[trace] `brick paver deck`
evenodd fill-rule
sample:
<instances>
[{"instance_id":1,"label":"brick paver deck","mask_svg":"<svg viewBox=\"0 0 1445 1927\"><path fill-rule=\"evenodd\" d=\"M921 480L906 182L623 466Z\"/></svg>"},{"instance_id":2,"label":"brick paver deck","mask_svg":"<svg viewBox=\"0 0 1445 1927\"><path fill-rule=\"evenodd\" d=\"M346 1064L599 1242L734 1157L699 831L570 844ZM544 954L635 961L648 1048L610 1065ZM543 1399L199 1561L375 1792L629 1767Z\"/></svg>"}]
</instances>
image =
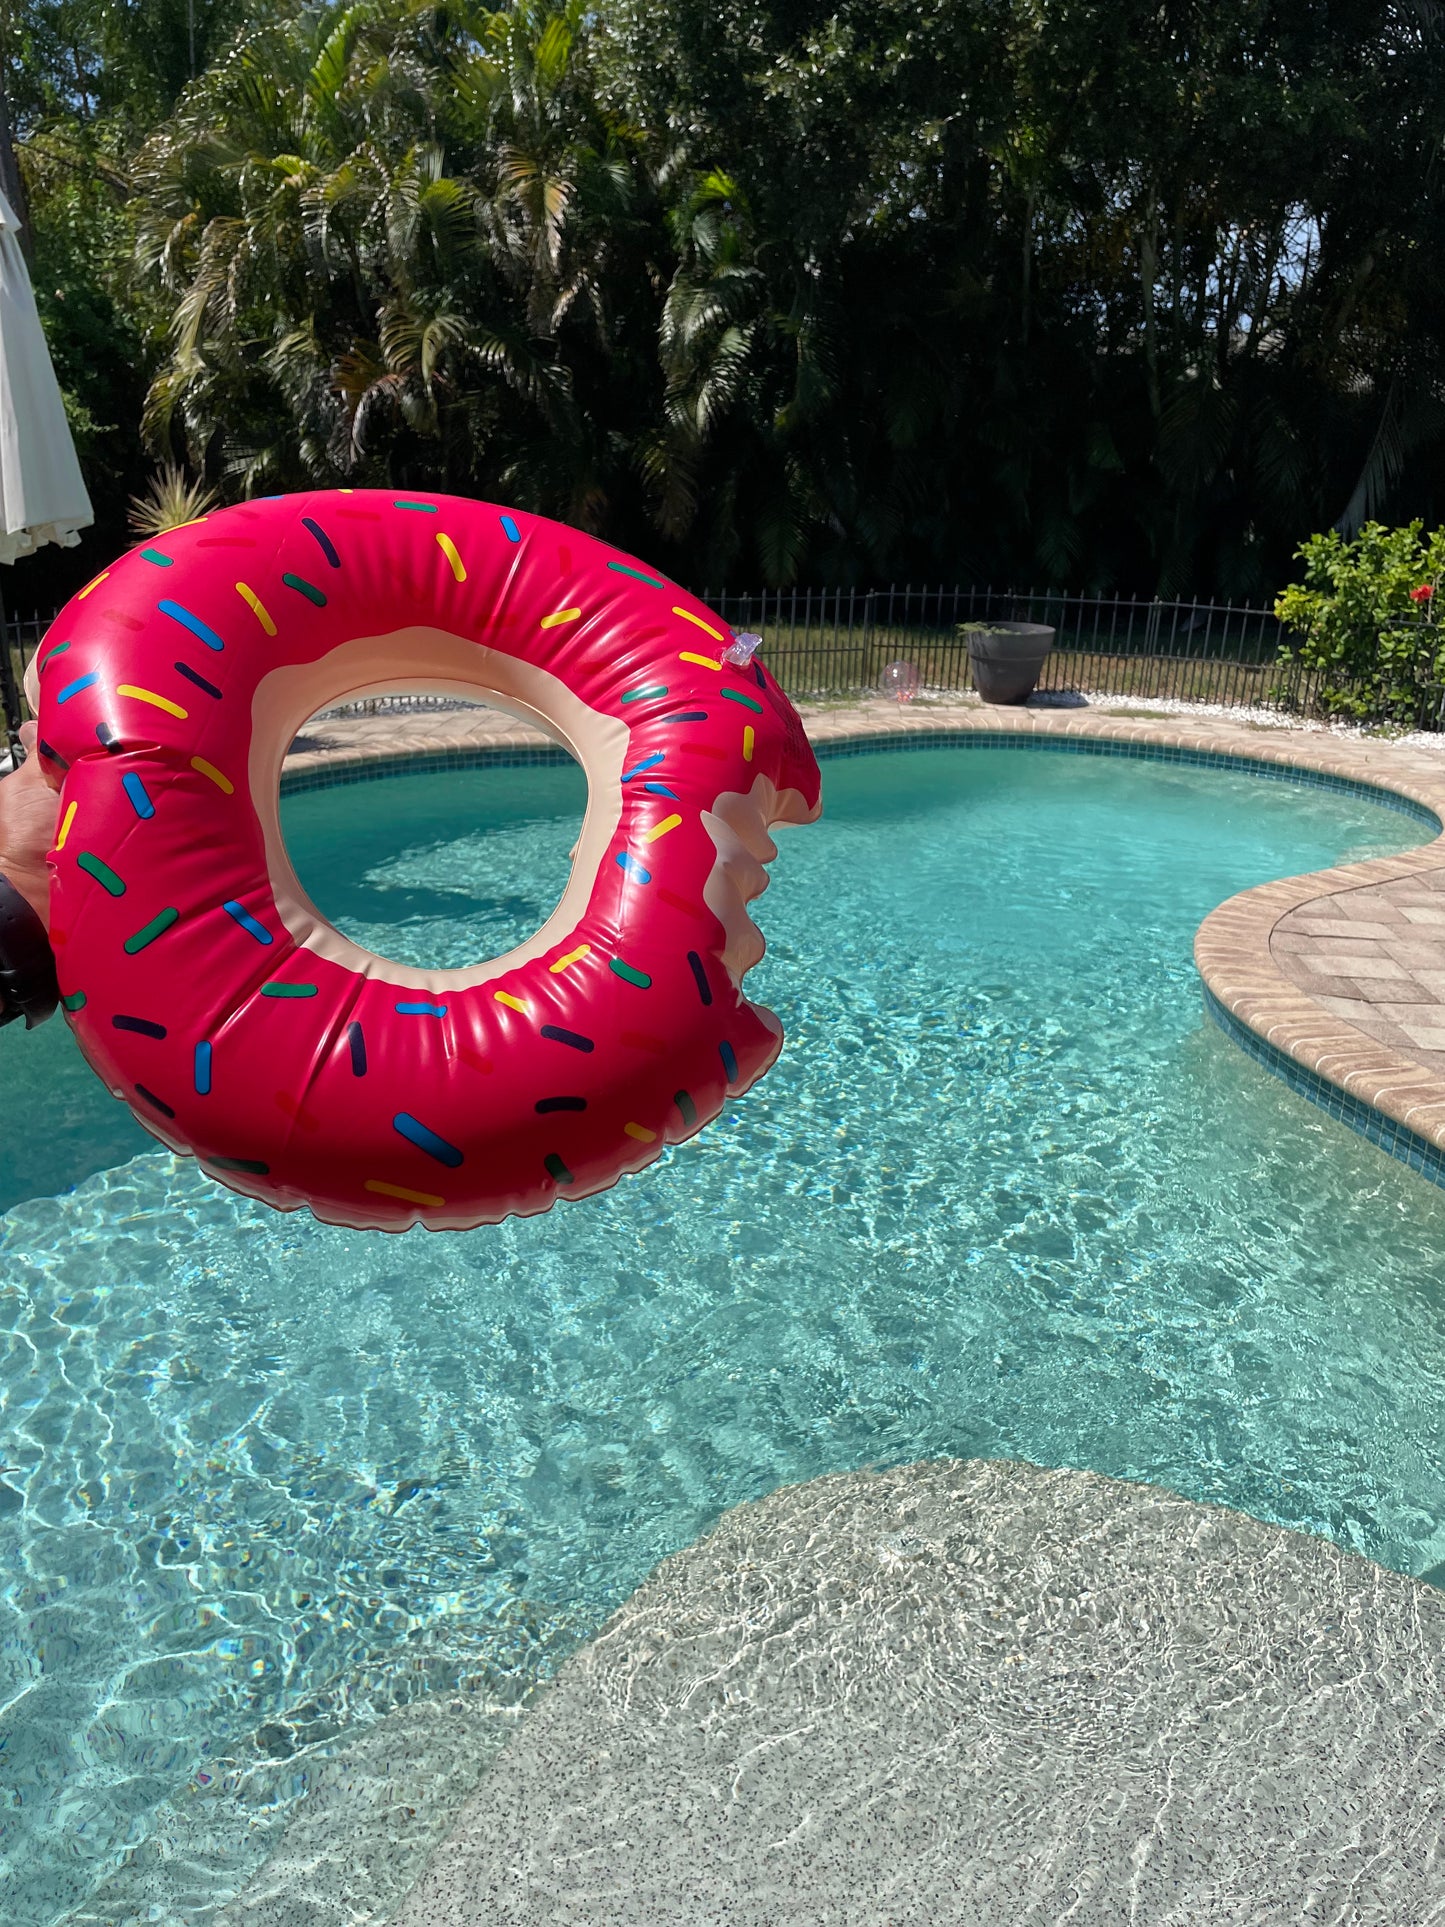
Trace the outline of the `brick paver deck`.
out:
<instances>
[{"instance_id":1,"label":"brick paver deck","mask_svg":"<svg viewBox=\"0 0 1445 1927\"><path fill-rule=\"evenodd\" d=\"M1232 898L1207 917L1196 938L1195 960L1213 998L1277 1060L1299 1066L1309 1095L1312 1082L1347 1095L1346 1119L1445 1183L1445 838L1422 825L1420 847L1395 856L1270 883ZM901 705L881 699L802 707L810 737L820 747L871 738L911 739L941 732L1075 739L1113 745L1122 752L1244 759L1390 790L1445 818L1445 748L1199 716L1079 707L988 708L972 698ZM362 766L451 751L519 750L547 743L542 734L495 711L478 709L336 718L309 724L287 764L287 774Z\"/></svg>"}]
</instances>

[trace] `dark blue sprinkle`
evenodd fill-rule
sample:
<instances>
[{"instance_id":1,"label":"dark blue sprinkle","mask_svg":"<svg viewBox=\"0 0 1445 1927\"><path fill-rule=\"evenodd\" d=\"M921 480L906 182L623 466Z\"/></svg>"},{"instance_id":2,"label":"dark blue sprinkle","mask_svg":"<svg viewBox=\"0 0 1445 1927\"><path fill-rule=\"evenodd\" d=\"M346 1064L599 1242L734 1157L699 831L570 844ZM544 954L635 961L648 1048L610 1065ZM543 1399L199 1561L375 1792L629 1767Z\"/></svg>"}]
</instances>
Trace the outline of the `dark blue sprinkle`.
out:
<instances>
[{"instance_id":1,"label":"dark blue sprinkle","mask_svg":"<svg viewBox=\"0 0 1445 1927\"><path fill-rule=\"evenodd\" d=\"M696 951L689 951L686 956L695 981L701 1001L704 1006L710 1006L714 1000L702 959Z\"/></svg>"},{"instance_id":2,"label":"dark blue sprinkle","mask_svg":"<svg viewBox=\"0 0 1445 1927\"><path fill-rule=\"evenodd\" d=\"M762 668L760 664L755 661L752 664L753 673L760 688L766 689L766 679Z\"/></svg>"},{"instance_id":3,"label":"dark blue sprinkle","mask_svg":"<svg viewBox=\"0 0 1445 1927\"><path fill-rule=\"evenodd\" d=\"M367 1055L363 1028L359 1022L351 1022L348 1026L348 1038L352 1068L355 1076L364 1077L367 1073Z\"/></svg>"},{"instance_id":4,"label":"dark blue sprinkle","mask_svg":"<svg viewBox=\"0 0 1445 1927\"><path fill-rule=\"evenodd\" d=\"M397 1132L425 1153L449 1168L458 1168L465 1161L463 1152L435 1133L409 1113L397 1113L392 1122Z\"/></svg>"},{"instance_id":5,"label":"dark blue sprinkle","mask_svg":"<svg viewBox=\"0 0 1445 1927\"><path fill-rule=\"evenodd\" d=\"M538 1100L533 1108L539 1114L558 1112L578 1112L585 1111L587 1107L587 1100L579 1096L555 1096Z\"/></svg>"},{"instance_id":6,"label":"dark blue sprinkle","mask_svg":"<svg viewBox=\"0 0 1445 1927\"><path fill-rule=\"evenodd\" d=\"M202 1156L203 1163L219 1169L237 1173L262 1176L269 1175L269 1165L262 1161L216 1156Z\"/></svg>"},{"instance_id":7,"label":"dark blue sprinkle","mask_svg":"<svg viewBox=\"0 0 1445 1927\"><path fill-rule=\"evenodd\" d=\"M123 787L138 817L145 821L154 817L155 809L141 778L132 772L122 777Z\"/></svg>"},{"instance_id":8,"label":"dark blue sprinkle","mask_svg":"<svg viewBox=\"0 0 1445 1927\"><path fill-rule=\"evenodd\" d=\"M56 763L62 771L68 771L71 764L43 739L38 739L37 746L40 755L47 760Z\"/></svg>"},{"instance_id":9,"label":"dark blue sprinkle","mask_svg":"<svg viewBox=\"0 0 1445 1927\"><path fill-rule=\"evenodd\" d=\"M734 1050L729 1042L724 1041L719 1044L719 1053L729 1083L735 1082L738 1077L738 1065Z\"/></svg>"},{"instance_id":10,"label":"dark blue sprinkle","mask_svg":"<svg viewBox=\"0 0 1445 1927\"><path fill-rule=\"evenodd\" d=\"M696 1107L689 1093L684 1090L680 1090L674 1094L674 1102L680 1113L686 1126L690 1127L696 1122L697 1116Z\"/></svg>"},{"instance_id":11,"label":"dark blue sprinkle","mask_svg":"<svg viewBox=\"0 0 1445 1927\"><path fill-rule=\"evenodd\" d=\"M540 1034L543 1038L563 1044L586 1053L592 1052L595 1047L593 1040L573 1031L555 1025L545 1024L540 1027Z\"/></svg>"},{"instance_id":12,"label":"dark blue sprinkle","mask_svg":"<svg viewBox=\"0 0 1445 1927\"><path fill-rule=\"evenodd\" d=\"M544 1167L558 1184L570 1184L574 1181L573 1176L560 1155L553 1153L544 1157Z\"/></svg>"},{"instance_id":13,"label":"dark blue sprinkle","mask_svg":"<svg viewBox=\"0 0 1445 1927\"><path fill-rule=\"evenodd\" d=\"M302 524L316 540L331 567L340 570L341 561L335 546L323 528L312 517L302 517Z\"/></svg>"},{"instance_id":14,"label":"dark blue sprinkle","mask_svg":"<svg viewBox=\"0 0 1445 1927\"><path fill-rule=\"evenodd\" d=\"M134 1088L139 1096L167 1118L173 1119L176 1114L174 1109L153 1093L146 1087L138 1083Z\"/></svg>"},{"instance_id":15,"label":"dark blue sprinkle","mask_svg":"<svg viewBox=\"0 0 1445 1927\"><path fill-rule=\"evenodd\" d=\"M269 946L273 941L273 935L238 902L229 899L223 906L226 912L252 937L259 943Z\"/></svg>"},{"instance_id":16,"label":"dark blue sprinkle","mask_svg":"<svg viewBox=\"0 0 1445 1927\"><path fill-rule=\"evenodd\" d=\"M644 758L632 769L624 773L622 780L627 781L631 780L665 760L665 752L656 752Z\"/></svg>"},{"instance_id":17,"label":"dark blue sprinkle","mask_svg":"<svg viewBox=\"0 0 1445 1927\"><path fill-rule=\"evenodd\" d=\"M651 794L666 797L672 800L679 800L677 793L661 783L648 783L643 786L645 791Z\"/></svg>"},{"instance_id":18,"label":"dark blue sprinkle","mask_svg":"<svg viewBox=\"0 0 1445 1927\"><path fill-rule=\"evenodd\" d=\"M123 745L109 724L102 722L96 726L95 733L98 740L107 753L117 753L123 749Z\"/></svg>"},{"instance_id":19,"label":"dark blue sprinkle","mask_svg":"<svg viewBox=\"0 0 1445 1927\"><path fill-rule=\"evenodd\" d=\"M130 1032L156 1039L164 1039L167 1035L166 1027L150 1020L128 1015L117 1015L112 1018L113 1027L119 1030Z\"/></svg>"},{"instance_id":20,"label":"dark blue sprinkle","mask_svg":"<svg viewBox=\"0 0 1445 1927\"><path fill-rule=\"evenodd\" d=\"M159 610L177 623L215 652L223 651L225 645L221 637L197 616L175 601L163 600L157 604Z\"/></svg>"},{"instance_id":21,"label":"dark blue sprinkle","mask_svg":"<svg viewBox=\"0 0 1445 1927\"><path fill-rule=\"evenodd\" d=\"M194 1082L197 1095L209 1095L212 1088L212 1046L210 1042L203 1041L196 1044L194 1054Z\"/></svg>"},{"instance_id":22,"label":"dark blue sprinkle","mask_svg":"<svg viewBox=\"0 0 1445 1927\"><path fill-rule=\"evenodd\" d=\"M223 691L182 661L177 661L174 665L175 671L216 700L221 700Z\"/></svg>"},{"instance_id":23,"label":"dark blue sprinkle","mask_svg":"<svg viewBox=\"0 0 1445 1927\"><path fill-rule=\"evenodd\" d=\"M444 1005L421 1002L399 1002L394 1006L398 1015L422 1015L441 1018L446 1016L448 1007Z\"/></svg>"},{"instance_id":24,"label":"dark blue sprinkle","mask_svg":"<svg viewBox=\"0 0 1445 1927\"><path fill-rule=\"evenodd\" d=\"M675 711L657 719L666 722L684 722L707 721L707 711Z\"/></svg>"},{"instance_id":25,"label":"dark blue sprinkle","mask_svg":"<svg viewBox=\"0 0 1445 1927\"><path fill-rule=\"evenodd\" d=\"M76 695L96 684L99 680L99 671L93 671L71 682L59 691L56 698L57 703L64 704Z\"/></svg>"}]
</instances>

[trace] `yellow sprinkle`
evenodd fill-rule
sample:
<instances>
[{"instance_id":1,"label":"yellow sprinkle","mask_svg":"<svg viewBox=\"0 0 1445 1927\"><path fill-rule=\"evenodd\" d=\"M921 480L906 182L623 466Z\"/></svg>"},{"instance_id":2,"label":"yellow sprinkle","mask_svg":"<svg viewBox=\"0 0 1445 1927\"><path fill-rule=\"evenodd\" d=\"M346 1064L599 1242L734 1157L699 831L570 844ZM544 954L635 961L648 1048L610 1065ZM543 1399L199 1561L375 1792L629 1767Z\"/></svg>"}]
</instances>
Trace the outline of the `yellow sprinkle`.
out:
<instances>
[{"instance_id":1,"label":"yellow sprinkle","mask_svg":"<svg viewBox=\"0 0 1445 1927\"><path fill-rule=\"evenodd\" d=\"M649 843L654 842L675 828L681 825L683 819L681 815L675 814L667 817L644 833L643 841Z\"/></svg>"},{"instance_id":2,"label":"yellow sprinkle","mask_svg":"<svg viewBox=\"0 0 1445 1927\"><path fill-rule=\"evenodd\" d=\"M552 963L549 968L552 973L558 973L590 954L592 947L588 944L583 944Z\"/></svg>"},{"instance_id":3,"label":"yellow sprinkle","mask_svg":"<svg viewBox=\"0 0 1445 1927\"><path fill-rule=\"evenodd\" d=\"M726 639L722 634L701 618L689 611L680 607L674 607L672 613L677 616L690 622L721 643Z\"/></svg>"},{"instance_id":4,"label":"yellow sprinkle","mask_svg":"<svg viewBox=\"0 0 1445 1927\"><path fill-rule=\"evenodd\" d=\"M459 584L467 580L467 569L452 539L445 532L439 532L436 537L436 541L450 564L454 577Z\"/></svg>"},{"instance_id":5,"label":"yellow sprinkle","mask_svg":"<svg viewBox=\"0 0 1445 1927\"><path fill-rule=\"evenodd\" d=\"M266 607L259 597L246 583L238 581L235 585L236 590L252 609L268 636L275 637L277 633L277 628Z\"/></svg>"},{"instance_id":6,"label":"yellow sprinkle","mask_svg":"<svg viewBox=\"0 0 1445 1927\"><path fill-rule=\"evenodd\" d=\"M579 606L562 610L542 618L540 625L543 629L547 629L569 623L579 618L582 612Z\"/></svg>"},{"instance_id":7,"label":"yellow sprinkle","mask_svg":"<svg viewBox=\"0 0 1445 1927\"><path fill-rule=\"evenodd\" d=\"M214 783L227 795L234 794L234 785L223 773L207 760L199 757L193 757L191 761L190 767Z\"/></svg>"},{"instance_id":8,"label":"yellow sprinkle","mask_svg":"<svg viewBox=\"0 0 1445 1927\"><path fill-rule=\"evenodd\" d=\"M624 1128L627 1135L641 1142L648 1143L655 1141L657 1133L646 1128L636 1123L628 1122Z\"/></svg>"},{"instance_id":9,"label":"yellow sprinkle","mask_svg":"<svg viewBox=\"0 0 1445 1927\"><path fill-rule=\"evenodd\" d=\"M200 525L208 520L208 516L202 516L176 525L164 532L168 535L178 530L187 527Z\"/></svg>"},{"instance_id":10,"label":"yellow sprinkle","mask_svg":"<svg viewBox=\"0 0 1445 1927\"><path fill-rule=\"evenodd\" d=\"M64 849L78 809L78 804L72 801L67 808L57 837L55 847L58 852Z\"/></svg>"},{"instance_id":11,"label":"yellow sprinkle","mask_svg":"<svg viewBox=\"0 0 1445 1927\"><path fill-rule=\"evenodd\" d=\"M678 656L681 662L697 665L711 670L720 671L722 667L721 662L695 653L683 652Z\"/></svg>"},{"instance_id":12,"label":"yellow sprinkle","mask_svg":"<svg viewBox=\"0 0 1445 1927\"><path fill-rule=\"evenodd\" d=\"M742 753L745 762L752 762L755 740L755 732L753 726L748 725L743 728L742 745Z\"/></svg>"},{"instance_id":13,"label":"yellow sprinkle","mask_svg":"<svg viewBox=\"0 0 1445 1927\"><path fill-rule=\"evenodd\" d=\"M525 1014L528 1007L525 1002L504 991L498 991L494 993L495 1000L507 1007Z\"/></svg>"},{"instance_id":14,"label":"yellow sprinkle","mask_svg":"<svg viewBox=\"0 0 1445 1927\"><path fill-rule=\"evenodd\" d=\"M438 1208L444 1207L446 1200L434 1194L428 1194L374 1179L365 1180L365 1189L372 1193L425 1207Z\"/></svg>"},{"instance_id":15,"label":"yellow sprinkle","mask_svg":"<svg viewBox=\"0 0 1445 1927\"><path fill-rule=\"evenodd\" d=\"M95 589L108 578L111 571L107 569L96 576L78 593L77 600L83 600Z\"/></svg>"},{"instance_id":16,"label":"yellow sprinkle","mask_svg":"<svg viewBox=\"0 0 1445 1927\"><path fill-rule=\"evenodd\" d=\"M180 720L186 720L189 714L184 708L155 693L133 685L117 685L117 695L142 701L158 708Z\"/></svg>"}]
</instances>

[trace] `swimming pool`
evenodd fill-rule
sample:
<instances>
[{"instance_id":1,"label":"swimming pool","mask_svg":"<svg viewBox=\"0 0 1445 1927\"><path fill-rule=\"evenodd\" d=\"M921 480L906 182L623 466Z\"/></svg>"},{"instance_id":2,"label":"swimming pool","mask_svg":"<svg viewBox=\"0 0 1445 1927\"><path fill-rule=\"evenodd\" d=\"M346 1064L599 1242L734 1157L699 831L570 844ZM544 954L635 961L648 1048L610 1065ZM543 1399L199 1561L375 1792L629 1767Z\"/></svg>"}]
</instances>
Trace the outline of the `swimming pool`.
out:
<instances>
[{"instance_id":1,"label":"swimming pool","mask_svg":"<svg viewBox=\"0 0 1445 1927\"><path fill-rule=\"evenodd\" d=\"M725 1505L828 1470L946 1455L1010 1456L1148 1480L1315 1532L1414 1573L1445 1560L1445 1198L1264 1074L1205 1020L1189 946L1207 909L1252 882L1419 841L1416 825L1365 801L1216 770L993 749L903 752L830 762L824 822L782 837L773 890L756 908L771 951L749 986L784 1015L790 1044L774 1074L693 1143L601 1199L466 1236L386 1238L276 1216L218 1189L146 1143L77 1072L55 1161L34 1130L67 1038L0 1036L0 1074L27 1127L1 1150L0 1349L0 1915L9 1923L202 1919L246 1881L312 1776L311 1752L408 1702L464 1684L499 1702L521 1694L672 1550L695 1539ZM527 934L560 888L583 791L570 767L394 779L291 798L286 829L301 873L350 934L411 959L454 963Z\"/></svg>"}]
</instances>

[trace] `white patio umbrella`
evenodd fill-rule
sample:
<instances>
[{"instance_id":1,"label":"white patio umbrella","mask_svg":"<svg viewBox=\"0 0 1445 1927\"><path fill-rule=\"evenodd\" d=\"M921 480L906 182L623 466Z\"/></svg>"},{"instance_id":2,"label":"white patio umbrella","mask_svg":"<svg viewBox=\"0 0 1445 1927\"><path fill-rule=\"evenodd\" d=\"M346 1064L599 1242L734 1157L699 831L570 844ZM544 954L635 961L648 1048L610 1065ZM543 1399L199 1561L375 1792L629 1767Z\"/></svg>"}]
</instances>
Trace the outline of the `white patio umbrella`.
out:
<instances>
[{"instance_id":1,"label":"white patio umbrella","mask_svg":"<svg viewBox=\"0 0 1445 1927\"><path fill-rule=\"evenodd\" d=\"M0 193L0 563L10 564L48 542L72 547L95 518L77 458L19 240L20 223L7 200ZM12 750L18 713L3 602L0 596L0 680Z\"/></svg>"}]
</instances>

